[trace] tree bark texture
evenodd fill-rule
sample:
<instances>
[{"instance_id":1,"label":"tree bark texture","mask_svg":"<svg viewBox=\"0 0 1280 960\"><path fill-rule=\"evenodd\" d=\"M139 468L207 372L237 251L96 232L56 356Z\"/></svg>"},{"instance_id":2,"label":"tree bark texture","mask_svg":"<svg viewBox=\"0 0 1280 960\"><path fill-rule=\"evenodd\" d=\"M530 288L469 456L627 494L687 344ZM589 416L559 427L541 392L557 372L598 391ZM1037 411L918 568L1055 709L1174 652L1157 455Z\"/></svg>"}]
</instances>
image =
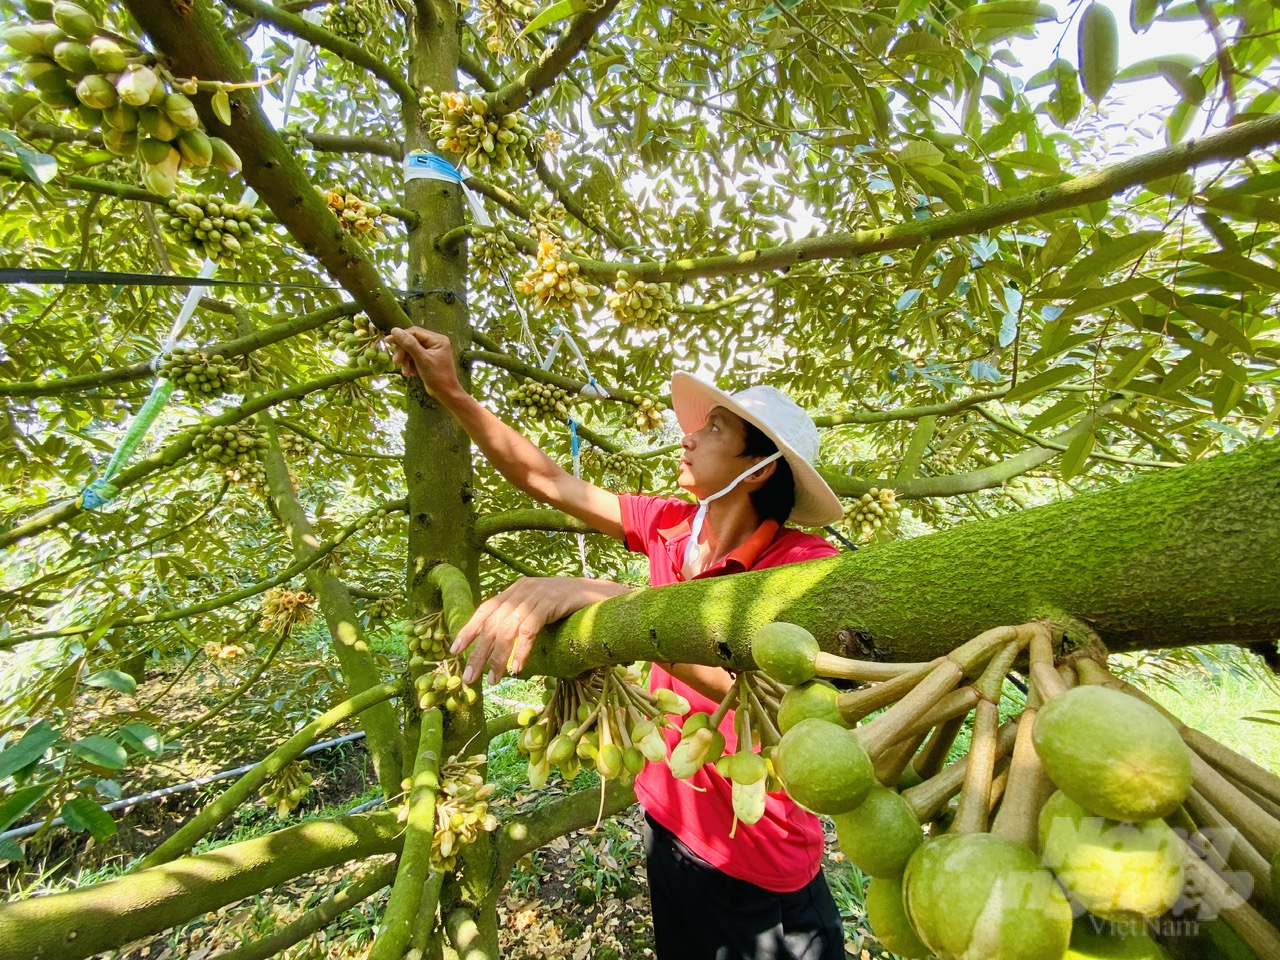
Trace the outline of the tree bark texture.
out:
<instances>
[{"instance_id":1,"label":"tree bark texture","mask_svg":"<svg viewBox=\"0 0 1280 960\"><path fill-rule=\"evenodd\" d=\"M588 607L540 635L524 674L571 676L598 664L646 659L750 668L750 637L763 623L784 619L809 628L826 650L858 658L897 661L930 660L994 625L1021 623L1037 617L1074 620L1095 632L1112 652L1218 642L1271 641L1280 635L1280 442L1267 441L1193 465L1143 477L1118 487L940 533L784 567L645 590Z\"/></svg>"}]
</instances>

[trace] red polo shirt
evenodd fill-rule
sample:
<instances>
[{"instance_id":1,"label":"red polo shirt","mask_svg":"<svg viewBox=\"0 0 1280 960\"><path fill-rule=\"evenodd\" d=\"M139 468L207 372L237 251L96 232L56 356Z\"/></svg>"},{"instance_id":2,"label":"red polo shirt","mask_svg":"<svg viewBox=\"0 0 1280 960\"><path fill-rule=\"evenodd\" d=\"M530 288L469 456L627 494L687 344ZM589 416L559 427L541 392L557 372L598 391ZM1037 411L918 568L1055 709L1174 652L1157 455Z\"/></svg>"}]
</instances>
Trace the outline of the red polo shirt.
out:
<instances>
[{"instance_id":1,"label":"red polo shirt","mask_svg":"<svg viewBox=\"0 0 1280 960\"><path fill-rule=\"evenodd\" d=\"M679 837L693 852L727 874L778 893L794 892L809 883L820 869L824 835L818 817L800 809L783 792L768 795L764 817L754 825L739 824L732 839L733 812L730 782L706 765L690 780L676 780L665 764L648 764L635 781L636 796L647 813ZM621 495L620 500L626 547L649 557L651 586L656 587L683 581L682 563L696 506L678 499L646 496ZM771 520L764 523L745 543L694 579L700 579L835 555L838 551L820 537L783 527ZM713 713L718 706L654 663L650 677L650 689L669 688L687 699L695 712ZM736 750L732 711L720 726L729 752ZM679 742L679 729L665 730L668 752Z\"/></svg>"}]
</instances>

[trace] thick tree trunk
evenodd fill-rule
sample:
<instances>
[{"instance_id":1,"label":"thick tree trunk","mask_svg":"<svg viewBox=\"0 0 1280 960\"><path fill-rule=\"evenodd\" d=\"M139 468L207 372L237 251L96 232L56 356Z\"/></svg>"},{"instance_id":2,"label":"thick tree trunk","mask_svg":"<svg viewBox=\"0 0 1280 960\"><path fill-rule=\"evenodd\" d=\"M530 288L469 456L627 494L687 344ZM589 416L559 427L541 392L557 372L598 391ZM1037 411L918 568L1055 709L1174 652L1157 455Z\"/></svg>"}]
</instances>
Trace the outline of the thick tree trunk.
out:
<instances>
[{"instance_id":1,"label":"thick tree trunk","mask_svg":"<svg viewBox=\"0 0 1280 960\"><path fill-rule=\"evenodd\" d=\"M761 624L781 619L807 626L827 650L861 658L895 661L928 660L992 626L1043 617L1075 621L1087 628L1067 635L1081 641L1090 629L1113 651L1160 648L1202 643L1264 641L1280 637L1280 443L1271 440L1191 466L1140 478L1119 487L917 539L899 541L824 560L643 591L586 608L540 636L525 673L570 676L597 664L645 659L750 667L750 637Z\"/></svg>"}]
</instances>

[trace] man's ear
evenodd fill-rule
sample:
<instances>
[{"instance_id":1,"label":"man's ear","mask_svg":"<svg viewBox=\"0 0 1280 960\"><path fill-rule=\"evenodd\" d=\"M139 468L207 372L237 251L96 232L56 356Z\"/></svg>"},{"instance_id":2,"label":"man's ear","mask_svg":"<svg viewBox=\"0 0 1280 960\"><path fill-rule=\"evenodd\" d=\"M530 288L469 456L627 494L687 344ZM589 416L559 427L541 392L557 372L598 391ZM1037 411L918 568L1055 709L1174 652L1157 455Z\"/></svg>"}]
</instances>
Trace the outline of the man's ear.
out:
<instances>
[{"instance_id":1,"label":"man's ear","mask_svg":"<svg viewBox=\"0 0 1280 960\"><path fill-rule=\"evenodd\" d=\"M758 482L762 483L766 481L771 477L775 470L777 465L778 460L771 460L749 475L748 480L752 482Z\"/></svg>"}]
</instances>

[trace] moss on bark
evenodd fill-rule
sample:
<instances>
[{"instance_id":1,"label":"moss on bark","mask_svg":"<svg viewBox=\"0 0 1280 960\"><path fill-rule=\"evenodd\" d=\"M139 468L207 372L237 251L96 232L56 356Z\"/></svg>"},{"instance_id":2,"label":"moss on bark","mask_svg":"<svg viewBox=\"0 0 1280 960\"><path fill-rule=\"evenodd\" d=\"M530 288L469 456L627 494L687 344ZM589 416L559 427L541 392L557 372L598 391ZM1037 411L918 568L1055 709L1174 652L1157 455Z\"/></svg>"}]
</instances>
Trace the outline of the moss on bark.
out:
<instances>
[{"instance_id":1,"label":"moss on bark","mask_svg":"<svg viewBox=\"0 0 1280 960\"><path fill-rule=\"evenodd\" d=\"M1073 618L1095 632L1111 650L1149 649L1201 643L1275 639L1280 631L1280 445L1272 440L1187 467L1142 477L1119 487L941 533L780 568L641 591L586 608L540 635L525 673L569 676L601 663L644 659L704 663L739 668L750 666L749 638L760 625L781 618L810 628L825 649L851 656L899 661L928 660L994 625L1020 623L1036 617Z\"/></svg>"}]
</instances>

